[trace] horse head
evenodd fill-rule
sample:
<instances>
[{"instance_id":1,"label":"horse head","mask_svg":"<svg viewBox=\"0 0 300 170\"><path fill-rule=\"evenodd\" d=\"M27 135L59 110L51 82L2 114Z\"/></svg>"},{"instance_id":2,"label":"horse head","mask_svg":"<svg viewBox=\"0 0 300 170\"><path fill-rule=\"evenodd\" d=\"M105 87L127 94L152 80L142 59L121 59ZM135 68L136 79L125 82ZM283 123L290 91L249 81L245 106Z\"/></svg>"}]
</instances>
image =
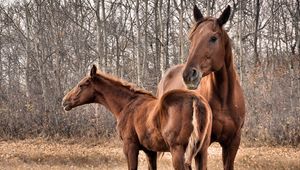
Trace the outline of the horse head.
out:
<instances>
[{"instance_id":1,"label":"horse head","mask_svg":"<svg viewBox=\"0 0 300 170\"><path fill-rule=\"evenodd\" d=\"M62 104L65 110L68 111L75 107L86 104L94 102L96 97L96 89L94 83L96 76L97 69L95 65L93 65L89 75L85 77L70 91L65 95L63 99Z\"/></svg>"},{"instance_id":2,"label":"horse head","mask_svg":"<svg viewBox=\"0 0 300 170\"><path fill-rule=\"evenodd\" d=\"M226 53L227 44L229 40L228 35L222 27L228 20L230 15L230 6L227 7L218 18L208 17L203 17L203 16L197 6L195 5L193 10L195 23L191 31L189 39L191 43L190 46L188 58L183 73L183 79L188 89L196 89L201 81L201 78L213 72L220 70L224 66Z\"/></svg>"}]
</instances>

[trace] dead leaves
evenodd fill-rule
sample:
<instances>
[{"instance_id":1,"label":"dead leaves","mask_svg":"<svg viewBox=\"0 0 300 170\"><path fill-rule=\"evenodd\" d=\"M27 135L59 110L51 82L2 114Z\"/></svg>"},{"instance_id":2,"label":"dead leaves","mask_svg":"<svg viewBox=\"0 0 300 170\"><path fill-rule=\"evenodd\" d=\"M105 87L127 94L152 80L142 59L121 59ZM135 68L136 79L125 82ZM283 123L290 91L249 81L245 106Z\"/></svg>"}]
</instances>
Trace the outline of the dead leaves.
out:
<instances>
[{"instance_id":1,"label":"dead leaves","mask_svg":"<svg viewBox=\"0 0 300 170\"><path fill-rule=\"evenodd\" d=\"M0 169L82 169L89 169L93 168L100 169L126 169L127 167L126 161L122 149L122 143L118 139L92 140L94 141L73 140L47 141L43 139L31 139L33 140L7 141L0 142ZM238 152L235 162L236 169L300 169L300 148L262 146L264 147L241 147ZM208 165L209 169L222 169L221 148L215 144L209 148L209 160ZM171 154L167 153L162 159L158 161L158 165L159 169L172 169L171 158ZM139 157L139 169L147 169L147 161L144 153L140 152Z\"/></svg>"}]
</instances>

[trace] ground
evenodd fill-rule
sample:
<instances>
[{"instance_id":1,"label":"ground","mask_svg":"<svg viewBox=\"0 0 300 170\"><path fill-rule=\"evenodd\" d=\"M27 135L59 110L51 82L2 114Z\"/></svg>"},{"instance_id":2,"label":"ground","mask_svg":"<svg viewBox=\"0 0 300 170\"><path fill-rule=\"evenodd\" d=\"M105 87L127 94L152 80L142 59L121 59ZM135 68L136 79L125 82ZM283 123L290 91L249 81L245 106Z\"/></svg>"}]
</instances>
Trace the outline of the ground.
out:
<instances>
[{"instance_id":1,"label":"ground","mask_svg":"<svg viewBox=\"0 0 300 170\"><path fill-rule=\"evenodd\" d=\"M73 140L47 140L38 138L38 139L7 141L2 140L0 143L0 169L81 169L120 170L127 169L126 161L122 151L122 143L118 138L85 141L72 139ZM300 147L294 147L271 146L249 147L241 145L235 163L235 168L243 170L264 169L300 169ZM213 144L209 149L209 156L208 169L222 169L221 150L218 144ZM171 157L169 153L166 153L158 162L158 169L172 169L171 162ZM147 165L144 153L140 152L139 159L139 169L146 169Z\"/></svg>"}]
</instances>

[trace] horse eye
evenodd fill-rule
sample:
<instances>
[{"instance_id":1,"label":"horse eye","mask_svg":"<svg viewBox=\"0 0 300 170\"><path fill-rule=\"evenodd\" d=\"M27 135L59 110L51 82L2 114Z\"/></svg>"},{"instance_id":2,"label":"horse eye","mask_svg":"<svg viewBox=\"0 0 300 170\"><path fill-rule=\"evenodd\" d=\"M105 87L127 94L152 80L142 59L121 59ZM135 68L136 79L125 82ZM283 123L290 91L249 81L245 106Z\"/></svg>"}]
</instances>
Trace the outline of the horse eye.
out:
<instances>
[{"instance_id":1,"label":"horse eye","mask_svg":"<svg viewBox=\"0 0 300 170\"><path fill-rule=\"evenodd\" d=\"M209 41L214 43L215 41L216 43L217 37L216 36L212 36L212 38L211 36Z\"/></svg>"}]
</instances>

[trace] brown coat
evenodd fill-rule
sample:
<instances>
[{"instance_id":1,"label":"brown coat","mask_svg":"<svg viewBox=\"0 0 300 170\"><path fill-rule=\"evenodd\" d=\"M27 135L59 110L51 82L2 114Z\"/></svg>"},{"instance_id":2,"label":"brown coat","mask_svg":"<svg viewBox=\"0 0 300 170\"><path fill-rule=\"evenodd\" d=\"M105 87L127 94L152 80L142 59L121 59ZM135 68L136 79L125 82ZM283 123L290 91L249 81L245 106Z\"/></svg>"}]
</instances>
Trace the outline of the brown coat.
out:
<instances>
[{"instance_id":1,"label":"brown coat","mask_svg":"<svg viewBox=\"0 0 300 170\"><path fill-rule=\"evenodd\" d=\"M82 79L63 99L63 105L66 110L70 110L75 107L85 104L92 103L98 103L103 105L113 113L117 121L117 130L123 142L123 150L128 162L128 169L137 169L138 154L139 150L143 150L147 154L149 165L149 169L156 169L157 151L163 152L170 151L174 168L180 170L190 168L192 160L195 157L197 168L206 169L207 153L207 149L210 143L212 114L208 102L201 96L187 90L173 90L166 93L158 99L148 92L136 88L132 85L106 75L102 73L97 73L97 68L93 65L90 75Z\"/></svg>"}]
</instances>

